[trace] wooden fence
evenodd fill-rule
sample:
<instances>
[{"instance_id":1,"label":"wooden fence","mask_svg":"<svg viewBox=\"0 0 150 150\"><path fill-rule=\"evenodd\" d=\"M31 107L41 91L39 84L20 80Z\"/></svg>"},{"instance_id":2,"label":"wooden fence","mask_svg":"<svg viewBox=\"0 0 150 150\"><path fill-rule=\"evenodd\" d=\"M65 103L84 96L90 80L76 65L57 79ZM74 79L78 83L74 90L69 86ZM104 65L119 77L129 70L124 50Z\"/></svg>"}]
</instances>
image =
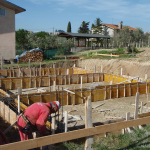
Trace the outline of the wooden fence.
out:
<instances>
[{"instance_id":1,"label":"wooden fence","mask_svg":"<svg viewBox=\"0 0 150 150\"><path fill-rule=\"evenodd\" d=\"M150 117L144 117L146 118L142 118L133 120L119 122L110 124L104 125L88 128L72 131L58 134L50 135L51 136L42 137L34 139L18 142L13 143L9 144L7 144L0 146L0 149L3 150L9 150L7 149L16 150L23 150L40 147L42 146L54 144L63 142L68 141L75 139L92 136L94 135L98 135L103 133L110 132L126 128L140 125L149 124L150 122Z\"/></svg>"}]
</instances>

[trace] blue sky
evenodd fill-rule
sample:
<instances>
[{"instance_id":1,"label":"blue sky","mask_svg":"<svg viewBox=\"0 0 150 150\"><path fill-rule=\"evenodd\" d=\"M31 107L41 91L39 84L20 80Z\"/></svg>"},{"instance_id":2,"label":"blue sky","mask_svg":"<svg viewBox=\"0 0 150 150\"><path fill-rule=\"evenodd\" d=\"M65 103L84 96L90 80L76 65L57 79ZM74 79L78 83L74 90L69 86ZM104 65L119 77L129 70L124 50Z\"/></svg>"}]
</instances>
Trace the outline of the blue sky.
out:
<instances>
[{"instance_id":1,"label":"blue sky","mask_svg":"<svg viewBox=\"0 0 150 150\"><path fill-rule=\"evenodd\" d=\"M120 21L123 21L123 25L127 25L135 28L139 27L143 29L143 32L150 31L150 0L7 0L27 10L24 12L16 15L16 30L20 29L24 29L32 31L42 31L53 32L53 26L55 31L60 29L66 31L69 20L71 22L72 32L77 33L79 27L83 21L90 22L89 27L90 29L93 22L99 17L102 21L102 23L114 24L118 25Z\"/></svg>"}]
</instances>

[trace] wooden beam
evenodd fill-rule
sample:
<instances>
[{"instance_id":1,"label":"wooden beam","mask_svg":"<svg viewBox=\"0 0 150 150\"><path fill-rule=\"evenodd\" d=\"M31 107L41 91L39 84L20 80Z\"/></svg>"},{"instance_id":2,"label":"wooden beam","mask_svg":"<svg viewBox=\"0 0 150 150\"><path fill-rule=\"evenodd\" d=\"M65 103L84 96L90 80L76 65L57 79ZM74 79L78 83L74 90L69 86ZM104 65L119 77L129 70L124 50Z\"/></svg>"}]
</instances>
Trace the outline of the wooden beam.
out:
<instances>
[{"instance_id":1,"label":"wooden beam","mask_svg":"<svg viewBox=\"0 0 150 150\"><path fill-rule=\"evenodd\" d=\"M136 120L123 121L115 123L104 125L93 127L90 128L77 130L64 133L63 133L52 135L47 136L34 139L27 140L19 142L15 142L10 144L1 145L0 148L2 150L9 150L7 149L16 150L24 150L38 147L52 144L59 143L71 140L85 137L95 135L101 134L106 132L110 132L123 129L124 128L126 128L150 123L150 117L143 117L145 118L135 119Z\"/></svg>"}]
</instances>

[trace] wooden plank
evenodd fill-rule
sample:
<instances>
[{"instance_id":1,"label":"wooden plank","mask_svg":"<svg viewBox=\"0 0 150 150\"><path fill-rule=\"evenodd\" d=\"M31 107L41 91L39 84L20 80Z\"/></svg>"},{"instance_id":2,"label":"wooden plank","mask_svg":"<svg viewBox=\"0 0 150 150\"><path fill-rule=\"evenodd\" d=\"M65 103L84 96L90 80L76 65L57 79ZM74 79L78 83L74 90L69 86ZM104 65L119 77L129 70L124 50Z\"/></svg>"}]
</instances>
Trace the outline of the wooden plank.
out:
<instances>
[{"instance_id":1,"label":"wooden plank","mask_svg":"<svg viewBox=\"0 0 150 150\"><path fill-rule=\"evenodd\" d=\"M88 96L88 98L85 103L85 128L88 128L93 127L92 120L92 110L91 97L91 93L90 91L90 96ZM93 136L90 136L86 138L85 146L85 150L91 150L91 146L93 143Z\"/></svg>"},{"instance_id":2,"label":"wooden plank","mask_svg":"<svg viewBox=\"0 0 150 150\"><path fill-rule=\"evenodd\" d=\"M107 132L111 132L117 130L121 130L121 129L135 126L139 125L148 124L150 123L150 117L144 117L146 118L142 118L134 120L124 121L110 124L98 126L96 127L92 127L90 128L77 130L64 133L57 134L43 137L38 138L34 139L26 140L27 141L16 142L9 144L1 145L0 148L2 150L9 150L7 149L16 150L24 150L38 147L42 146L47 145L64 142L65 141L67 141L84 137L100 134Z\"/></svg>"},{"instance_id":3,"label":"wooden plank","mask_svg":"<svg viewBox=\"0 0 150 150\"><path fill-rule=\"evenodd\" d=\"M135 106L134 119L137 119L138 117L138 111L139 99L139 92L136 93L135 102Z\"/></svg>"}]
</instances>

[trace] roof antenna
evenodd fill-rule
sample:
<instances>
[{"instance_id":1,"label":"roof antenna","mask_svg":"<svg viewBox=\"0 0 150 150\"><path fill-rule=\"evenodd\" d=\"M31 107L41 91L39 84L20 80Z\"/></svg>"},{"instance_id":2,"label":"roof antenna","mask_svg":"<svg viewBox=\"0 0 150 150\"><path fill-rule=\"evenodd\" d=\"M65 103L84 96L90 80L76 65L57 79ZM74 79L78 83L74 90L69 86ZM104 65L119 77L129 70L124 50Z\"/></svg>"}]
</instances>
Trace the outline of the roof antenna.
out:
<instances>
[{"instance_id":1,"label":"roof antenna","mask_svg":"<svg viewBox=\"0 0 150 150\"><path fill-rule=\"evenodd\" d=\"M112 19L112 25L113 23L113 17Z\"/></svg>"}]
</instances>

